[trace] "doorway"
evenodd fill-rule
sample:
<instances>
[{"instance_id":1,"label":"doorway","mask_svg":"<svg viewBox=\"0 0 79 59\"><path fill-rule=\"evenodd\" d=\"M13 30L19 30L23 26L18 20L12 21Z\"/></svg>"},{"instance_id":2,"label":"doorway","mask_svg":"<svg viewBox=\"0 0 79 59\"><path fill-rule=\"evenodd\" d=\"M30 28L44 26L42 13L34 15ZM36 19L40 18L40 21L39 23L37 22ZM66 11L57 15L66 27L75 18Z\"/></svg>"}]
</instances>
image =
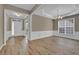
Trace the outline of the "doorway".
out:
<instances>
[{"instance_id":1,"label":"doorway","mask_svg":"<svg viewBox=\"0 0 79 59\"><path fill-rule=\"evenodd\" d=\"M27 39L29 36L29 15L24 13L21 13L10 10L5 9L4 12L4 42L6 45L6 41L11 37L16 36L25 36L26 38L26 42L27 40ZM17 14L18 14L18 15L17 16Z\"/></svg>"},{"instance_id":2,"label":"doorway","mask_svg":"<svg viewBox=\"0 0 79 59\"><path fill-rule=\"evenodd\" d=\"M17 18L19 19L14 18L12 21L12 35L15 36L25 36L26 35L24 27L25 23L24 25L23 21L24 23L24 19L21 19Z\"/></svg>"}]
</instances>

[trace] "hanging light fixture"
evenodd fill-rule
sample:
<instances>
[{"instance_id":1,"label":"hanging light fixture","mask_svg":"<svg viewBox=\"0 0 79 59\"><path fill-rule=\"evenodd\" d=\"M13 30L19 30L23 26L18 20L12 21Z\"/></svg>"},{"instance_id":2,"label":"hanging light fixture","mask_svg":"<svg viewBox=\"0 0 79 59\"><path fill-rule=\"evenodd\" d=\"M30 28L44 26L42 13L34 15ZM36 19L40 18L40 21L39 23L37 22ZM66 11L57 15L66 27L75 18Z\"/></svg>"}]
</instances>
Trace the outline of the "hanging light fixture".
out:
<instances>
[{"instance_id":1,"label":"hanging light fixture","mask_svg":"<svg viewBox=\"0 0 79 59\"><path fill-rule=\"evenodd\" d=\"M61 19L64 18L60 15L59 14L59 9L57 9L57 17L56 15L55 19Z\"/></svg>"},{"instance_id":2,"label":"hanging light fixture","mask_svg":"<svg viewBox=\"0 0 79 59\"><path fill-rule=\"evenodd\" d=\"M18 16L18 17L22 15L21 13L15 12L15 15Z\"/></svg>"}]
</instances>

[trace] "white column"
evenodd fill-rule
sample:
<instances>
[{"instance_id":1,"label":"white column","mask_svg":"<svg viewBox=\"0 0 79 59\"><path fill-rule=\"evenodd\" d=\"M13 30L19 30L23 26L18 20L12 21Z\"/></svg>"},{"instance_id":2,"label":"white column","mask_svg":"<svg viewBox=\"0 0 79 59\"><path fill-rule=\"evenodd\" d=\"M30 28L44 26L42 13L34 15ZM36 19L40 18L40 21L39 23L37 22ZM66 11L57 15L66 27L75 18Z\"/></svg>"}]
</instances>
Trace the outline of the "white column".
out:
<instances>
[{"instance_id":1,"label":"white column","mask_svg":"<svg viewBox=\"0 0 79 59\"><path fill-rule=\"evenodd\" d=\"M14 23L13 19L11 19L12 27L11 25L12 36L14 36Z\"/></svg>"},{"instance_id":2,"label":"white column","mask_svg":"<svg viewBox=\"0 0 79 59\"><path fill-rule=\"evenodd\" d=\"M31 39L32 27L32 14L30 14L29 17L29 38L28 36L29 40L28 38L29 42Z\"/></svg>"}]
</instances>

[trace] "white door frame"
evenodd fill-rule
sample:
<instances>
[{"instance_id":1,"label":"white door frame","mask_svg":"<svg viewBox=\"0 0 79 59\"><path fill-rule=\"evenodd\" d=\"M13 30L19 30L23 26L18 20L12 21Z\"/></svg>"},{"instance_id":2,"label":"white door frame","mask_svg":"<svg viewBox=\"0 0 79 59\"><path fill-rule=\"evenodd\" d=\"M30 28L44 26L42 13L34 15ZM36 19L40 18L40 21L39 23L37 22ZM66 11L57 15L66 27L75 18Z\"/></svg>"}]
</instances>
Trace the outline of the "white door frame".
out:
<instances>
[{"instance_id":1,"label":"white door frame","mask_svg":"<svg viewBox=\"0 0 79 59\"><path fill-rule=\"evenodd\" d=\"M17 11L13 11L8 9L4 9L4 43L6 46L7 37L6 33L7 35L7 18L10 16L7 15L7 11L10 11L15 12ZM28 31L29 30L28 34L29 36L29 40L31 36L31 29L30 31L31 27L29 27ZM27 14L29 18L28 17L29 26L32 26L29 24L31 24L30 20L30 16L31 15ZM13 33L11 29L12 34L13 36Z\"/></svg>"},{"instance_id":2,"label":"white door frame","mask_svg":"<svg viewBox=\"0 0 79 59\"><path fill-rule=\"evenodd\" d=\"M6 28L7 18L7 14L5 9L4 12L4 43L6 46L6 38L7 40L6 32L7 34Z\"/></svg>"}]
</instances>

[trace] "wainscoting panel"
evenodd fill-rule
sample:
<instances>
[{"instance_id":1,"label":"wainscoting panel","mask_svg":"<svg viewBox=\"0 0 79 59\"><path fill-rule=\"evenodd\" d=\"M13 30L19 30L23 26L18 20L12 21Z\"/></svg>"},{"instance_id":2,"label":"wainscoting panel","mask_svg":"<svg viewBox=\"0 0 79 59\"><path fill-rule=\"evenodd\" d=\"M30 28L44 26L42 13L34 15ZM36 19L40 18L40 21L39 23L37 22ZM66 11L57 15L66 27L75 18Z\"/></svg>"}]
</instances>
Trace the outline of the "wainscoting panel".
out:
<instances>
[{"instance_id":1,"label":"wainscoting panel","mask_svg":"<svg viewBox=\"0 0 79 59\"><path fill-rule=\"evenodd\" d=\"M79 40L79 32L75 32L74 34L70 35L66 34L68 35L64 34L59 34L58 31L53 31L53 36L58 36L67 38Z\"/></svg>"},{"instance_id":2,"label":"wainscoting panel","mask_svg":"<svg viewBox=\"0 0 79 59\"><path fill-rule=\"evenodd\" d=\"M33 40L43 38L48 37L53 35L53 31L33 31L31 34L31 40Z\"/></svg>"},{"instance_id":3,"label":"wainscoting panel","mask_svg":"<svg viewBox=\"0 0 79 59\"><path fill-rule=\"evenodd\" d=\"M26 32L24 31L20 31L22 32L18 32L18 34L13 35L15 36L26 36ZM11 30L10 32L9 30L6 34L6 40L7 42L8 38L12 36Z\"/></svg>"}]
</instances>

